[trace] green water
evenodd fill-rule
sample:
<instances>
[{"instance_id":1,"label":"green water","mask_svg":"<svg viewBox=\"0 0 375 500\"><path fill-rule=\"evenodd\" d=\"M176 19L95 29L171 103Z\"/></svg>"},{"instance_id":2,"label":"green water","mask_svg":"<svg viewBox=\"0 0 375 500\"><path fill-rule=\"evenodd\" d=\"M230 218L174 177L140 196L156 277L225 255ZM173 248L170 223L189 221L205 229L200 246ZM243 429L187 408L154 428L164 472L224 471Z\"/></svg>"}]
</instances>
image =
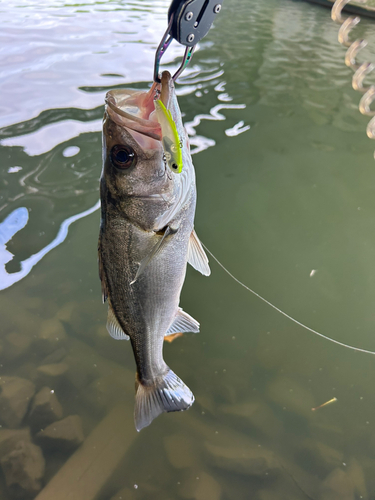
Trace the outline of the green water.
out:
<instances>
[{"instance_id":1,"label":"green water","mask_svg":"<svg viewBox=\"0 0 375 500\"><path fill-rule=\"evenodd\" d=\"M358 113L359 94L351 89L352 72L344 65L344 49L337 41L338 27L330 20L329 11L307 3L288 0L227 0L218 19L177 86L180 106L191 138L198 189L196 231L204 243L235 276L293 317L326 335L358 347L374 350L375 250L375 143L366 137L367 119ZM114 342L105 331L106 309L101 303L96 254L99 210L70 223L66 237L58 230L65 221L94 207L98 199L98 180L101 168L101 121L105 91L123 85L146 89L152 77L153 54L165 28L168 1L48 2L19 0L0 3L0 149L1 167L0 222L20 206L29 209L29 221L6 245L15 258L2 265L0 306L1 316L0 376L16 376L34 381L37 390L46 385L54 390L66 415L79 414L87 437L115 406L123 404L132 419L135 365L129 343ZM371 499L375 493L375 397L374 393L375 357L333 345L292 323L235 283L211 260L212 275L207 279L189 268L181 299L182 307L202 324L199 335L187 335L165 346L165 360L193 391L197 401L187 413L162 415L138 435L129 423L116 429L120 441L125 434L132 443L92 499L109 500L124 487L117 499L169 499L334 500ZM69 452L43 450L46 466L45 485L68 459ZM370 42L359 58L374 61L375 37L372 21L363 19L355 34ZM68 366L62 375L47 376L39 370L47 355L63 347L55 361ZM176 45L167 55L162 68L176 69L181 51ZM0 499L9 500L4 478L0 474ZM313 408L336 396L336 403L312 412ZM28 426L27 413L21 426Z\"/></svg>"}]
</instances>

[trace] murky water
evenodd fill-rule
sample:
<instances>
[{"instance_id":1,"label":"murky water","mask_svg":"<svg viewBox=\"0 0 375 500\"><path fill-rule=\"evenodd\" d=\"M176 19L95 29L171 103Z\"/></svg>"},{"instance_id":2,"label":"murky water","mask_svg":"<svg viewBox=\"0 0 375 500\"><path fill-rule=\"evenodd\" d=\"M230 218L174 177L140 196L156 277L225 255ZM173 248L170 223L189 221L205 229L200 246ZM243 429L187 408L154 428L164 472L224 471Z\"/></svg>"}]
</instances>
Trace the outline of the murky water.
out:
<instances>
[{"instance_id":1,"label":"murky water","mask_svg":"<svg viewBox=\"0 0 375 500\"><path fill-rule=\"evenodd\" d=\"M132 423L135 366L129 343L114 342L105 331L106 307L101 304L96 252L99 218L97 207L101 156L101 123L105 91L122 85L146 89L152 77L154 52L164 30L169 1L46 2L19 0L0 3L1 166L0 222L13 213L13 231L0 240L1 328L0 460L3 470L9 469L9 453L17 453L20 437L11 446L3 428L31 427L33 443L42 447L46 465L29 489L33 495L55 477L39 496L41 500L71 497L78 500L162 499L347 500L373 497L375 489L375 398L374 393L375 357L350 351L321 339L295 325L235 283L211 259L212 275L207 279L189 268L180 303L185 310L201 322L201 333L183 337L165 346L165 360L193 391L197 401L187 413L162 415L138 435ZM375 182L374 143L365 136L366 120L358 111L359 95L350 88L352 72L343 64L344 50L337 42L337 30L327 10L299 1L226 0L222 14L178 84L179 101L191 139L198 184L197 233L210 250L243 282L300 321L342 342L374 350L375 252ZM34 393L47 386L62 404L62 411L49 418L49 423L75 414L80 416L86 441L75 454L80 439L76 420L66 441L35 435L42 425L27 406ZM364 19L356 33L370 40L363 59L375 59L374 24ZM182 50L175 45L164 58L163 68L176 69ZM3 473L0 477L0 499L11 499ZM338 401L312 413L311 409L335 397Z\"/></svg>"}]
</instances>

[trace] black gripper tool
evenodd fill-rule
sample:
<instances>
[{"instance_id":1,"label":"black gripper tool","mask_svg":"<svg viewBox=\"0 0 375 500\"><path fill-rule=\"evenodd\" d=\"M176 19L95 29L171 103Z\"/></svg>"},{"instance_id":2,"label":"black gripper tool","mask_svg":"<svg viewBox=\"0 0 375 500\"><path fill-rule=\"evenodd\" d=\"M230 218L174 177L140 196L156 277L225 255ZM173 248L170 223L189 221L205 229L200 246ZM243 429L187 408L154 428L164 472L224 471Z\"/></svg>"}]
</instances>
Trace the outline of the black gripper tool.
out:
<instances>
[{"instance_id":1,"label":"black gripper tool","mask_svg":"<svg viewBox=\"0 0 375 500\"><path fill-rule=\"evenodd\" d=\"M170 33L174 39L184 46L191 47L195 46L198 42L206 36L222 6L222 0L173 0L168 11L168 19L170 23L173 14L173 18Z\"/></svg>"}]
</instances>

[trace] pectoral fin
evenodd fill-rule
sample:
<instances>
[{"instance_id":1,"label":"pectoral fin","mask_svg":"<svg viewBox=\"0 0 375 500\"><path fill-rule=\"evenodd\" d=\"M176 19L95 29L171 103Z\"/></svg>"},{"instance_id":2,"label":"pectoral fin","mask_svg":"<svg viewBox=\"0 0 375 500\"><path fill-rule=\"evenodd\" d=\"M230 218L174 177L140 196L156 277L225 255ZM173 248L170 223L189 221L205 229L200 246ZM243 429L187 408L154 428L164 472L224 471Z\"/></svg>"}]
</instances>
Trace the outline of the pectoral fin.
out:
<instances>
[{"instance_id":1,"label":"pectoral fin","mask_svg":"<svg viewBox=\"0 0 375 500\"><path fill-rule=\"evenodd\" d=\"M109 303L108 310L108 314L106 327L111 337L117 340L129 340L130 337L124 333L120 325L117 320L110 304Z\"/></svg>"},{"instance_id":2,"label":"pectoral fin","mask_svg":"<svg viewBox=\"0 0 375 500\"><path fill-rule=\"evenodd\" d=\"M178 308L178 311L172 323L168 329L165 335L166 336L177 333L183 332L187 332L198 333L200 324L193 318L188 314L181 309L183 308Z\"/></svg>"},{"instance_id":3,"label":"pectoral fin","mask_svg":"<svg viewBox=\"0 0 375 500\"><path fill-rule=\"evenodd\" d=\"M209 265L207 256L196 234L195 230L193 230L190 236L188 250L188 260L189 264L204 275L208 277L211 273Z\"/></svg>"},{"instance_id":4,"label":"pectoral fin","mask_svg":"<svg viewBox=\"0 0 375 500\"><path fill-rule=\"evenodd\" d=\"M156 255L160 252L164 245L166 241L167 235L175 234L178 230L174 230L167 226L164 232L162 237L154 246L149 254L141 261L135 277L133 281L129 284L134 284L144 271L147 266Z\"/></svg>"}]
</instances>

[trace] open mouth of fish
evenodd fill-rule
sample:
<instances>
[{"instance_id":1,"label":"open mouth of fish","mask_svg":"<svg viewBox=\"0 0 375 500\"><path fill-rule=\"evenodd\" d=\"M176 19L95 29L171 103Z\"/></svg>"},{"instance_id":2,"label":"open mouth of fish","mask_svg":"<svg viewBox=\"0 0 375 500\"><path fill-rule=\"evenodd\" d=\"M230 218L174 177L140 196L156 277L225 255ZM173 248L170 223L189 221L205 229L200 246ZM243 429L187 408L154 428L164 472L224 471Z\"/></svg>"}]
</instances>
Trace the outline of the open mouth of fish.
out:
<instances>
[{"instance_id":1,"label":"open mouth of fish","mask_svg":"<svg viewBox=\"0 0 375 500\"><path fill-rule=\"evenodd\" d=\"M117 124L137 133L133 137L144 146L150 149L158 148L162 139L161 127L156 117L154 101L156 98L161 100L167 109L169 105L170 98L173 81L169 72L165 71L162 76L161 83L154 83L148 92L133 90L135 89L122 89L112 90L108 92L105 99L106 109L110 116ZM153 141L139 140L138 134L148 137L159 143L157 145Z\"/></svg>"}]
</instances>

